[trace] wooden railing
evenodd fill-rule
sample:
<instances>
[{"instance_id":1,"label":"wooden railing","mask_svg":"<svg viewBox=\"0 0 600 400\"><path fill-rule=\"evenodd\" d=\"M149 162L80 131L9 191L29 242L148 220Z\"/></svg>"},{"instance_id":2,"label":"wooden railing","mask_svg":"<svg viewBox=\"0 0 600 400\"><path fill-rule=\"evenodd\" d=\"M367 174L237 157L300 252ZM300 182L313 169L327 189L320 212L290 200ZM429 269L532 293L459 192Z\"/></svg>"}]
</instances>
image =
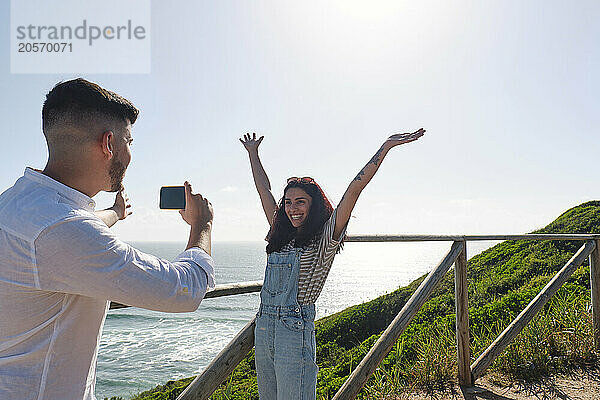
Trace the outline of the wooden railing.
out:
<instances>
[{"instance_id":1,"label":"wooden railing","mask_svg":"<svg viewBox=\"0 0 600 400\"><path fill-rule=\"evenodd\" d=\"M525 234L519 235L372 235L348 236L346 242L400 242L449 241L453 242L450 249L437 266L420 285L368 353L354 370L333 398L335 400L347 400L355 398L369 378L387 355L402 333L450 268L454 263L458 381L463 386L472 386L475 380L482 376L485 371L507 346L560 288L580 265L589 257L590 264L591 295L593 315L593 330L596 349L600 350L600 235L576 234ZM542 290L481 355L471 364L468 306L467 261L466 242L471 241L500 241L503 240L565 240L584 241L584 244L576 253ZM206 400L211 395L248 353L254 345L254 331L255 321L253 318L177 398L177 400ZM214 291L207 293L206 298L261 291L261 282L246 282L237 284L219 285ZM120 308L125 306L112 303L110 308Z\"/></svg>"},{"instance_id":2,"label":"wooden railing","mask_svg":"<svg viewBox=\"0 0 600 400\"><path fill-rule=\"evenodd\" d=\"M596 348L600 350L600 308L598 307L600 298L600 278L599 271L600 235L560 234L528 234L522 235L434 236L427 235L409 236L355 236L352 241L402 241L454 241L452 248L436 269L431 272L407 302L395 319L380 337L373 347L351 374L333 398L335 400L353 399L360 391L377 366L381 363L406 326L404 320L413 316L418 310L410 310L419 303L412 304L416 298L428 297L435 288L438 281L430 278L448 269L448 262L455 262L455 296L458 381L463 386L472 386L474 381L479 378L504 349L556 292L586 258L591 255L592 299ZM482 354L471 366L468 306L467 268L466 242L479 240L580 240L586 242L569 261L492 344ZM460 246L459 254L452 252Z\"/></svg>"},{"instance_id":3,"label":"wooden railing","mask_svg":"<svg viewBox=\"0 0 600 400\"><path fill-rule=\"evenodd\" d=\"M217 285L214 290L207 292L204 298L212 298L223 297L232 295L252 293L256 292L260 292L262 285L262 281L253 281L249 282L244 282L225 284L221 285ZM127 308L131 306L115 302L111 302L110 309L116 309Z\"/></svg>"}]
</instances>

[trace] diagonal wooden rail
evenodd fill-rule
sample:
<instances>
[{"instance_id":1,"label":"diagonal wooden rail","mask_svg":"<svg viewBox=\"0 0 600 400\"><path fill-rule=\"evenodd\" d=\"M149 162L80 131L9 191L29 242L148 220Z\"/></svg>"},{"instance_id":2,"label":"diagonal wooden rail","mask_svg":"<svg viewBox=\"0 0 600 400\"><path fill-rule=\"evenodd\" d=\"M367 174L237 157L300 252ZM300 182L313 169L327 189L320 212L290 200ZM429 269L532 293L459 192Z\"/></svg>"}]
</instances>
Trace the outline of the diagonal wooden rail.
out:
<instances>
[{"instance_id":1,"label":"diagonal wooden rail","mask_svg":"<svg viewBox=\"0 0 600 400\"><path fill-rule=\"evenodd\" d=\"M177 398L177 400L202 399L208 399L221 383L225 381L229 375L248 353L250 352L254 345L254 338L255 318L253 318L213 360L200 375L199 374Z\"/></svg>"},{"instance_id":2,"label":"diagonal wooden rail","mask_svg":"<svg viewBox=\"0 0 600 400\"><path fill-rule=\"evenodd\" d=\"M429 296L464 249L465 244L461 241L456 241L453 245L439 265L427 277L413 294L392 322L380 337L342 386L333 398L334 400L345 399L352 399L356 396L368 379L387 355L409 323L425 302Z\"/></svg>"},{"instance_id":3,"label":"diagonal wooden rail","mask_svg":"<svg viewBox=\"0 0 600 400\"><path fill-rule=\"evenodd\" d=\"M535 316L568 279L572 274L590 255L596 248L596 242L591 240L585 243L578 251L541 291L511 323L479 357L471 366L472 375L475 380L480 377L483 373L511 342Z\"/></svg>"},{"instance_id":4,"label":"diagonal wooden rail","mask_svg":"<svg viewBox=\"0 0 600 400\"><path fill-rule=\"evenodd\" d=\"M346 242L402 242L447 241L453 242L451 248L436 268L428 275L385 331L335 395L334 400L343 400L355 398L369 378L386 356L406 327L453 264L455 277L457 359L459 384L470 387L476 379L480 377L496 358L568 279L576 269L589 257L594 336L596 349L600 350L600 234L509 234L507 235L359 235L346 237ZM576 253L519 315L477 359L471 366L470 364L467 267L466 245L468 241L500 241L503 240L565 240L586 241ZM253 318L218 355L200 375L178 396L176 400L206 400L250 351L254 344L254 331L255 321ZM255 281L216 286L215 290L207 293L206 298L256 292L260 291L263 282ZM111 309L129 307L116 303L111 303Z\"/></svg>"}]
</instances>

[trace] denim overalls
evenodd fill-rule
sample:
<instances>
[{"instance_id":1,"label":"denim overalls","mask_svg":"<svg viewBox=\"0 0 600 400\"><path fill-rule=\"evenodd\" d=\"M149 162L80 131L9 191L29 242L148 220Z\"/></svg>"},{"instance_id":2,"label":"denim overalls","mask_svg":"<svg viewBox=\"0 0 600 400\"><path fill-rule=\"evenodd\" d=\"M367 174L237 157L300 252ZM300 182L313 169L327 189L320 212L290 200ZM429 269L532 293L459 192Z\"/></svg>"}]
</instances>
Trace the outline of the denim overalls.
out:
<instances>
[{"instance_id":1,"label":"denim overalls","mask_svg":"<svg viewBox=\"0 0 600 400\"><path fill-rule=\"evenodd\" d=\"M255 333L255 357L259 395L261 400L312 400L316 398L316 379L318 368L316 364L316 350L314 324L315 312L315 304L300 306L297 301L298 283L301 249L295 249L289 252L275 252L268 255L265 277L260 296L262 301L257 314Z\"/></svg>"}]
</instances>

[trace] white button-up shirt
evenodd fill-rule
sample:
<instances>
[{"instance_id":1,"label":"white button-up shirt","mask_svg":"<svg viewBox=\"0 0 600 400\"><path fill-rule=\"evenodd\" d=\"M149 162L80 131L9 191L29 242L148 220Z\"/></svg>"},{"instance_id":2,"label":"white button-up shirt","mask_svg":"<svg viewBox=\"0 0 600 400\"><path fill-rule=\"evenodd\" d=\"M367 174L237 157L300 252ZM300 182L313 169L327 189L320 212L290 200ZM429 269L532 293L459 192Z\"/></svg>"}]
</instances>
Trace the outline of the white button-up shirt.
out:
<instances>
[{"instance_id":1,"label":"white button-up shirt","mask_svg":"<svg viewBox=\"0 0 600 400\"><path fill-rule=\"evenodd\" d=\"M196 310L208 289L215 286L212 258L199 248L192 248L181 253L173 263L139 251L118 239L94 213L95 203L90 197L27 167L23 177L0 196L0 399L70 400L94 399L96 360L102 329L110 300L129 305L166 312L187 312Z\"/></svg>"}]
</instances>

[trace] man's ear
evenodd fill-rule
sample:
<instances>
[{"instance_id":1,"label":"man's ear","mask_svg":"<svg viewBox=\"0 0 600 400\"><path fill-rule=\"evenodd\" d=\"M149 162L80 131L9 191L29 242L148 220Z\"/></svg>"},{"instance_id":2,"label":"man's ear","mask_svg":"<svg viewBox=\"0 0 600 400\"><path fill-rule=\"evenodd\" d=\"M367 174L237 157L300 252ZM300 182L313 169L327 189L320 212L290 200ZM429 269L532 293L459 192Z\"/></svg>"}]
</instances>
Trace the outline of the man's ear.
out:
<instances>
[{"instance_id":1,"label":"man's ear","mask_svg":"<svg viewBox=\"0 0 600 400\"><path fill-rule=\"evenodd\" d=\"M114 135L112 131L105 131L102 136L102 150L104 154L108 159L112 159L113 155Z\"/></svg>"}]
</instances>

